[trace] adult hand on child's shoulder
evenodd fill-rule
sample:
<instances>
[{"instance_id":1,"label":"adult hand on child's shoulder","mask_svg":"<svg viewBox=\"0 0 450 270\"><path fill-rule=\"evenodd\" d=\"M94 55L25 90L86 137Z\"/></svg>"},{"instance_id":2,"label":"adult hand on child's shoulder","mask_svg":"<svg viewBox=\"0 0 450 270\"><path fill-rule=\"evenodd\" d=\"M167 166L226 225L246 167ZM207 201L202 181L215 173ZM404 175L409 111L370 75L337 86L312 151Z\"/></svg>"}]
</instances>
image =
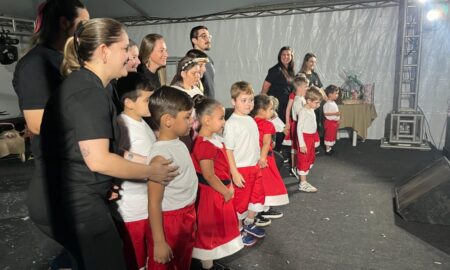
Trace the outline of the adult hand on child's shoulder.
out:
<instances>
[{"instance_id":1,"label":"adult hand on child's shoulder","mask_svg":"<svg viewBox=\"0 0 450 270\"><path fill-rule=\"evenodd\" d=\"M160 156L155 156L150 162L149 167L150 165L150 173L149 177L152 181L161 183L162 184L167 185L171 181L179 174L178 169L179 167L173 164L172 160L165 159L164 157Z\"/></svg>"}]
</instances>

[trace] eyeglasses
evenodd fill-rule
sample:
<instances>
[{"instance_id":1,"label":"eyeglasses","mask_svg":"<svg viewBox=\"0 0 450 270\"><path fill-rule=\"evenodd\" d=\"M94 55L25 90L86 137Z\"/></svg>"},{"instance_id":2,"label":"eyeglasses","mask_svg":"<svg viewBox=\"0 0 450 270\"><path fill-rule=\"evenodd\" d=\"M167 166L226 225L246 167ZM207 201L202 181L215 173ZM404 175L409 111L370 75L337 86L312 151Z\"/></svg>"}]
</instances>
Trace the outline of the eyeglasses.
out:
<instances>
[{"instance_id":1,"label":"eyeglasses","mask_svg":"<svg viewBox=\"0 0 450 270\"><path fill-rule=\"evenodd\" d=\"M207 39L212 40L212 35L203 34L199 36L196 38L201 38L205 40Z\"/></svg>"}]
</instances>

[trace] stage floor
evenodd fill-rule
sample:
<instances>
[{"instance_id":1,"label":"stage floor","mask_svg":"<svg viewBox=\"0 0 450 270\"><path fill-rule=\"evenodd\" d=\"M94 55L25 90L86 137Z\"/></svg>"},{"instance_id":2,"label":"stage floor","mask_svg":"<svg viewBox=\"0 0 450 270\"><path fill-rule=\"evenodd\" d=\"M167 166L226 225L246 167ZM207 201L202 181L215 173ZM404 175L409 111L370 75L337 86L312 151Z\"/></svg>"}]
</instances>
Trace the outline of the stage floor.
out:
<instances>
[{"instance_id":1,"label":"stage floor","mask_svg":"<svg viewBox=\"0 0 450 270\"><path fill-rule=\"evenodd\" d=\"M318 188L319 192L315 194L300 193L297 189L297 181L287 173L287 168L283 168L284 179L289 192L290 204L277 209L284 211L284 217L273 221L266 231L267 236L251 248L246 248L237 254L223 260L235 269L259 269L264 270L293 269L394 269L450 269L450 256L447 249L450 239L450 229L437 240L414 235L396 225L396 217L393 211L393 188L437 158L443 156L438 150L426 151L395 149L380 149L380 141L369 140L358 143L358 147L352 147L349 140L342 139L337 143L335 156L319 155L309 177L309 182ZM0 161L0 269L48 269L48 264L61 249L37 230L27 216L27 211L24 203L27 187L32 171L32 162L22 163L17 159ZM432 226L424 230L433 230Z\"/></svg>"}]
</instances>

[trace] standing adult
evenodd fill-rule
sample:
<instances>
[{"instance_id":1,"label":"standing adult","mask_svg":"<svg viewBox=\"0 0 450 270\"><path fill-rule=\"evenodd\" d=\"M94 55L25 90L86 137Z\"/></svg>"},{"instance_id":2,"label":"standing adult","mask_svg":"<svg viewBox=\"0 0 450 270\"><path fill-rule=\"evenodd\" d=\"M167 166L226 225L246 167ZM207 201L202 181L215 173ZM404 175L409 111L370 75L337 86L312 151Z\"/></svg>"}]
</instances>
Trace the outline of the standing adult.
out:
<instances>
[{"instance_id":1,"label":"standing adult","mask_svg":"<svg viewBox=\"0 0 450 270\"><path fill-rule=\"evenodd\" d=\"M193 48L201 51L205 53L211 49L212 43L212 37L209 32L207 26L197 26L191 29L190 36L191 43ZM215 98L215 91L214 80L215 74L214 63L210 56L208 56L209 61L206 65L206 71L201 79L204 90L204 95L211 98Z\"/></svg>"},{"instance_id":2,"label":"standing adult","mask_svg":"<svg viewBox=\"0 0 450 270\"><path fill-rule=\"evenodd\" d=\"M137 71L141 73L150 80L150 82L154 88L154 89L158 89L162 85L166 84L165 79L165 75L161 74L161 69L166 66L168 55L167 47L165 42L163 36L158 34L147 34L143 39L139 51L139 59L141 63L137 68Z\"/></svg>"},{"instance_id":3,"label":"standing adult","mask_svg":"<svg viewBox=\"0 0 450 270\"><path fill-rule=\"evenodd\" d=\"M314 70L316 66L317 62L317 58L315 54L311 53L307 53L304 57L302 65L299 73L301 73L305 74L310 83L310 86L315 86L319 88L322 88L323 86L319 76Z\"/></svg>"},{"instance_id":4,"label":"standing adult","mask_svg":"<svg viewBox=\"0 0 450 270\"><path fill-rule=\"evenodd\" d=\"M293 83L293 79L295 75L294 68L294 61L293 50L288 46L283 46L279 51L277 59L278 59L278 63L269 69L266 77L262 87L261 93L267 94L273 96L277 98L279 102L279 106L277 112L280 119L285 123L286 121L285 117L287 105L289 100L289 95L294 89ZM274 150L279 151L281 150L282 142L284 137L284 133L278 132L276 138L276 145Z\"/></svg>"},{"instance_id":5,"label":"standing adult","mask_svg":"<svg viewBox=\"0 0 450 270\"><path fill-rule=\"evenodd\" d=\"M68 38L64 51L63 74L67 76L63 82L60 89L51 96L47 104L41 125L42 145L46 180L48 181L52 219L56 238L72 255L77 269L125 269L121 240L112 218L108 201L108 193L112 185L112 178L144 180L150 177L154 181L168 181L177 175L177 168L169 165L169 161L159 158L157 162L146 165L131 162L116 154L119 132L116 120L116 112L111 96L106 87L112 79L127 76L126 66L128 59L128 36L122 24L112 19L93 19L78 25L73 37Z\"/></svg>"},{"instance_id":6,"label":"standing adult","mask_svg":"<svg viewBox=\"0 0 450 270\"><path fill-rule=\"evenodd\" d=\"M318 74L314 71L317 63L317 58L315 54L311 53L307 53L304 57L302 65L299 73L304 74L310 82L310 86L315 86L322 90L323 85ZM319 135L321 139L321 144L323 145L324 128L323 125L323 101L321 106L314 111L316 115L317 130ZM320 91L325 98L326 96L323 90Z\"/></svg>"},{"instance_id":7,"label":"standing adult","mask_svg":"<svg viewBox=\"0 0 450 270\"><path fill-rule=\"evenodd\" d=\"M55 0L48 0L39 6L38 15L35 25L35 30L32 39L32 49L20 60L16 66L12 83L19 100L19 106L25 119L28 130L33 134L31 141L31 150L34 157L34 172L29 186L27 204L30 218L39 229L51 237L52 231L50 226L48 194L43 175L43 163L40 145L40 128L46 104L51 94L59 89L62 79L60 71L60 66L63 60L63 53L64 45L68 37L73 35L78 22L89 19L89 14L85 6L78 0L59 1Z\"/></svg>"}]
</instances>

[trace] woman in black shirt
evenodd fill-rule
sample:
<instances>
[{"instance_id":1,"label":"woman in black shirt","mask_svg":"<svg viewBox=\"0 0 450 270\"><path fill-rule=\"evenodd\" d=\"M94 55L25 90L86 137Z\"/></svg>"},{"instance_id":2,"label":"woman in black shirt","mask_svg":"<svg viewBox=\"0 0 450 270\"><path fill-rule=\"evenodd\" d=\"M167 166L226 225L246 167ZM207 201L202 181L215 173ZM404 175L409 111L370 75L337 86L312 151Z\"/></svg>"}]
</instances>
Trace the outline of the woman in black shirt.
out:
<instances>
[{"instance_id":1,"label":"woman in black shirt","mask_svg":"<svg viewBox=\"0 0 450 270\"><path fill-rule=\"evenodd\" d=\"M304 57L301 69L299 73L301 73L305 74L310 83L310 86L314 85L315 86L319 88L322 88L323 86L319 76L314 70L317 62L317 57L312 53L306 53Z\"/></svg>"},{"instance_id":2,"label":"woman in black shirt","mask_svg":"<svg viewBox=\"0 0 450 270\"><path fill-rule=\"evenodd\" d=\"M112 19L95 19L79 24L73 36L68 39L64 51L63 74L68 76L63 82L60 90L53 94L47 104L43 118L41 131L43 156L45 163L45 173L48 181L55 238L69 251L76 261L77 269L125 269L122 246L120 238L112 218L108 201L108 193L112 185L112 177L142 181L150 177L154 181L170 181L177 173L177 168L169 165L169 161L160 159L148 166L128 161L116 154L119 132L117 125L115 108L111 96L106 87L112 79L127 75L126 65L128 60L128 37L122 24Z\"/></svg>"},{"instance_id":3,"label":"woman in black shirt","mask_svg":"<svg viewBox=\"0 0 450 270\"><path fill-rule=\"evenodd\" d=\"M278 54L278 62L274 67L270 68L263 84L261 93L267 94L273 96L277 98L279 102L279 106L277 112L280 119L284 122L287 120L285 118L287 105L289 100L289 95L294 89L293 83L293 79L295 75L294 68L294 59L293 52L292 48L286 46L281 48ZM277 133L276 144L274 150L280 151L284 135L283 133Z\"/></svg>"},{"instance_id":4,"label":"woman in black shirt","mask_svg":"<svg viewBox=\"0 0 450 270\"><path fill-rule=\"evenodd\" d=\"M141 63L136 70L141 73L150 80L151 84L156 89L162 85L166 84L165 79L165 74L160 73L160 69L166 66L168 55L166 44L162 35L156 34L147 34L143 39L139 51L139 58Z\"/></svg>"},{"instance_id":5,"label":"woman in black shirt","mask_svg":"<svg viewBox=\"0 0 450 270\"><path fill-rule=\"evenodd\" d=\"M32 48L16 65L13 81L13 87L19 98L19 106L24 116L28 129L33 135L31 139L31 146L35 165L34 174L29 187L27 201L29 216L37 227L48 235L52 236L50 225L48 209L47 190L42 172L42 157L40 147L40 128L45 106L51 94L58 89L62 81L62 77L59 70L63 59L62 51L67 38L73 35L76 24L80 21L89 20L89 13L83 4L78 0L71 0L63 1L49 0L40 5L36 22L35 33L32 39Z\"/></svg>"}]
</instances>

